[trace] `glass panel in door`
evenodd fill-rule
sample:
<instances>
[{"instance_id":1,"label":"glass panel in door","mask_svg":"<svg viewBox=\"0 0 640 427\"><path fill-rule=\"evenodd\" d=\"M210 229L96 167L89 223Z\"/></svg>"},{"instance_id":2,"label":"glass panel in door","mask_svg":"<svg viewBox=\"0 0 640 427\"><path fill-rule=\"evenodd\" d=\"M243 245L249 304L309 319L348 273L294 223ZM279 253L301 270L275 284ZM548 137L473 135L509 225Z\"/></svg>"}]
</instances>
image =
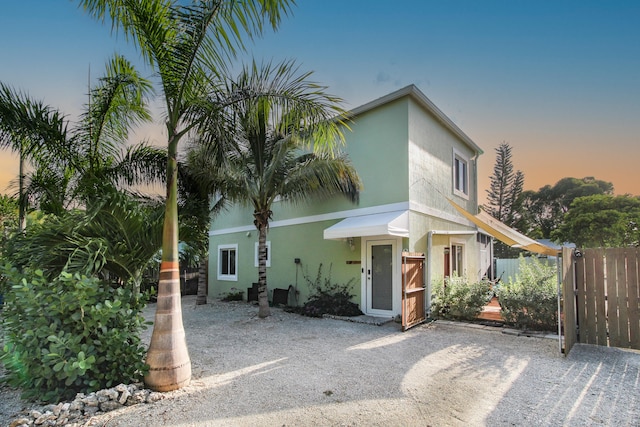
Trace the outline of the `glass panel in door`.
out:
<instances>
[{"instance_id":1,"label":"glass panel in door","mask_svg":"<svg viewBox=\"0 0 640 427\"><path fill-rule=\"evenodd\" d=\"M393 271L393 245L389 244L371 245L371 308L375 310L392 310L392 293Z\"/></svg>"}]
</instances>

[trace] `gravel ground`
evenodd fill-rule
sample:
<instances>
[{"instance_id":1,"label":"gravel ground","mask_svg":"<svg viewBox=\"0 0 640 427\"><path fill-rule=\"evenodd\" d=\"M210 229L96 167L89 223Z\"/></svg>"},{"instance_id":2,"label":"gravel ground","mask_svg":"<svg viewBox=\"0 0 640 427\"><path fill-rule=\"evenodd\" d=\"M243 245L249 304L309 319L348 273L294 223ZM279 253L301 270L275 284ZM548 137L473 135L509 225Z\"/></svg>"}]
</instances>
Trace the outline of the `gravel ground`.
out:
<instances>
[{"instance_id":1,"label":"gravel ground","mask_svg":"<svg viewBox=\"0 0 640 427\"><path fill-rule=\"evenodd\" d=\"M132 406L94 417L92 425L118 426L418 426L606 425L617 426L640 425L640 352L581 345L576 346L567 358L559 354L557 340L506 334L503 329L440 321L416 327L403 334L395 323L376 326L331 319L312 319L274 309L270 318L257 319L257 307L243 303L212 302L205 306L195 306L195 297L184 297L183 314L194 378L188 387L166 394L167 398L154 404ZM0 424L7 424L11 415L22 407L16 392L5 388L0 389ZM150 305L147 312L151 318L156 305ZM144 334L148 341L150 330Z\"/></svg>"}]
</instances>

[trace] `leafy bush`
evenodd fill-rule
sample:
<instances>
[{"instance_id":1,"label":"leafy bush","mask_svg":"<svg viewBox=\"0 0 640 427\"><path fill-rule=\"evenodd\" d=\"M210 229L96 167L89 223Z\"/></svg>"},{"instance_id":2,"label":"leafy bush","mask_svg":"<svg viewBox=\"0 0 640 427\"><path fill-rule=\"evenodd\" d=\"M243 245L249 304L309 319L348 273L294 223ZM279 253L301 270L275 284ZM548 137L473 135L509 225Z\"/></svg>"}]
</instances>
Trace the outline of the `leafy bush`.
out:
<instances>
[{"instance_id":1,"label":"leafy bush","mask_svg":"<svg viewBox=\"0 0 640 427\"><path fill-rule=\"evenodd\" d=\"M231 291L226 294L222 299L221 297L221 301L227 302L236 301L243 301L243 298L244 292L235 288L231 288Z\"/></svg>"},{"instance_id":2,"label":"leafy bush","mask_svg":"<svg viewBox=\"0 0 640 427\"><path fill-rule=\"evenodd\" d=\"M311 290L311 294L308 300L299 311L303 315L313 317L321 317L325 314L341 316L355 316L363 314L358 305L350 300L356 295L351 293L352 286L355 281L355 278L350 279L347 283L341 284L331 282L331 267L330 265L328 277L323 278L321 262L316 277L312 279L306 274L304 278Z\"/></svg>"},{"instance_id":3,"label":"leafy bush","mask_svg":"<svg viewBox=\"0 0 640 427\"><path fill-rule=\"evenodd\" d=\"M496 291L501 308L501 315L506 322L519 328L526 329L554 330L557 326L557 273L554 267L545 264L535 258L526 259L520 255L519 270L516 280L500 285Z\"/></svg>"},{"instance_id":4,"label":"leafy bush","mask_svg":"<svg viewBox=\"0 0 640 427\"><path fill-rule=\"evenodd\" d=\"M137 333L147 325L140 313L146 302L139 294L135 295L126 288L113 288L102 283L97 279L64 272L52 281L48 281L40 270L23 275L6 266L3 273L11 287L5 294L5 306L1 313L4 332L4 347L0 357L8 373L8 380L11 385L22 388L24 398L53 402L71 398L78 392L87 392L141 380L147 368L144 362L145 350Z\"/></svg>"},{"instance_id":5,"label":"leafy bush","mask_svg":"<svg viewBox=\"0 0 640 427\"><path fill-rule=\"evenodd\" d=\"M489 283L484 281L469 284L466 278L454 276L442 279L434 283L432 299L431 312L434 317L468 320L476 319L484 307L490 300L492 296Z\"/></svg>"}]
</instances>

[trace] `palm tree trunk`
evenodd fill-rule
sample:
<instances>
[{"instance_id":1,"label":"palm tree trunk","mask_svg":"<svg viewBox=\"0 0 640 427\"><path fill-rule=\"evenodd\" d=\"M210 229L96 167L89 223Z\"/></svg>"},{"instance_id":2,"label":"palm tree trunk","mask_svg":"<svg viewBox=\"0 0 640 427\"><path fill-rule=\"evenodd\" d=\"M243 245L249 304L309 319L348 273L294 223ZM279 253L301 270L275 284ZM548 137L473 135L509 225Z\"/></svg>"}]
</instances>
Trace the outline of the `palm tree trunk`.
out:
<instances>
[{"instance_id":1,"label":"palm tree trunk","mask_svg":"<svg viewBox=\"0 0 640 427\"><path fill-rule=\"evenodd\" d=\"M26 228L26 203L27 201L24 192L24 182L25 178L24 167L24 156L22 152L22 146L21 146L19 158L19 192L18 196L19 212L19 231L23 233Z\"/></svg>"},{"instance_id":2,"label":"palm tree trunk","mask_svg":"<svg viewBox=\"0 0 640 427\"><path fill-rule=\"evenodd\" d=\"M169 391L181 388L189 384L191 377L191 366L182 319L178 250L177 177L177 145L178 139L170 132L168 151L167 176L167 195L163 233L162 259L160 270L156 311L153 331L146 361L150 368L145 377L145 384L151 389L157 391Z\"/></svg>"},{"instance_id":3,"label":"palm tree trunk","mask_svg":"<svg viewBox=\"0 0 640 427\"><path fill-rule=\"evenodd\" d=\"M208 258L205 252L201 257L199 268L198 286L197 291L196 305L203 305L207 304L207 282L208 284L207 276Z\"/></svg>"},{"instance_id":4,"label":"palm tree trunk","mask_svg":"<svg viewBox=\"0 0 640 427\"><path fill-rule=\"evenodd\" d=\"M268 299L266 263L267 253L266 241L267 233L267 225L262 221L257 220L259 240L258 238L258 299L259 305L258 318L267 318L270 314L270 309Z\"/></svg>"}]
</instances>

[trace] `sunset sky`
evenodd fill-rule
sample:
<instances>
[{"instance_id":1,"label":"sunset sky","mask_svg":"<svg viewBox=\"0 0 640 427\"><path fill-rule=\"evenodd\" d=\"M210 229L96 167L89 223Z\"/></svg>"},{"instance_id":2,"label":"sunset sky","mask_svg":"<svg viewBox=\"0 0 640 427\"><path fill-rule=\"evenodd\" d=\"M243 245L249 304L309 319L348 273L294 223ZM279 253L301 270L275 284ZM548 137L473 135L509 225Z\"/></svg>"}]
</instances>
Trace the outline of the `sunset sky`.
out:
<instances>
[{"instance_id":1,"label":"sunset sky","mask_svg":"<svg viewBox=\"0 0 640 427\"><path fill-rule=\"evenodd\" d=\"M299 0L291 16L284 19L278 33L268 33L252 45L244 60L254 57L258 61L295 59L303 70L314 70L314 79L345 100L347 110L413 83L486 152L480 159L480 197L484 199L495 159L495 148L504 140L512 146L514 167L525 173L525 188L534 190L568 176L593 176L613 183L617 194L640 194L640 1L558 0L554 1L474 0L408 0L391 2L371 0ZM92 80L101 74L108 58L117 51L139 64L136 50L120 38L111 35L109 26L92 21L71 1L25 0L3 2L0 17L0 80L75 117L86 101L89 67ZM7 183L17 175L17 158L5 152L0 159L0 191L7 191ZM162 143L161 124L140 129L136 136Z\"/></svg>"}]
</instances>

